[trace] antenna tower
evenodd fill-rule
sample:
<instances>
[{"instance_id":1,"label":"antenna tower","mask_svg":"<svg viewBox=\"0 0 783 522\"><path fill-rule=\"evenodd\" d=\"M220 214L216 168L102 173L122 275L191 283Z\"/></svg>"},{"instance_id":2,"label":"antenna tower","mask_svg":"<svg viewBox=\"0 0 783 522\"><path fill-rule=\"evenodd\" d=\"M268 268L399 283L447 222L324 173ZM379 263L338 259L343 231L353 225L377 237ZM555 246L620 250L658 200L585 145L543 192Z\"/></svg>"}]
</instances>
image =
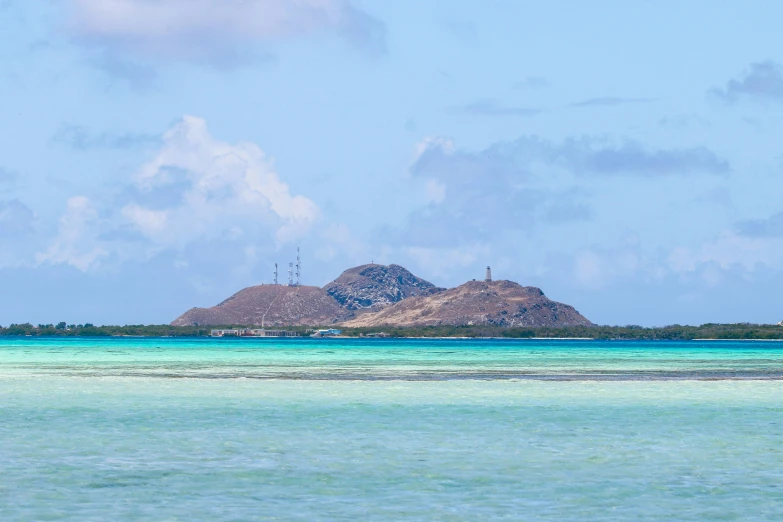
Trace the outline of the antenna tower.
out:
<instances>
[{"instance_id":1,"label":"antenna tower","mask_svg":"<svg viewBox=\"0 0 783 522\"><path fill-rule=\"evenodd\" d=\"M288 275L288 286L294 286L293 279L293 271L294 271L293 267L294 263L293 262L289 262Z\"/></svg>"},{"instance_id":2,"label":"antenna tower","mask_svg":"<svg viewBox=\"0 0 783 522\"><path fill-rule=\"evenodd\" d=\"M296 266L295 264L296 270L295 274L296 276L296 285L294 286L300 286L301 280L301 269L300 250L298 246L297 249Z\"/></svg>"},{"instance_id":3,"label":"antenna tower","mask_svg":"<svg viewBox=\"0 0 783 522\"><path fill-rule=\"evenodd\" d=\"M274 266L275 266L274 275L274 285L278 285L278 263L275 263Z\"/></svg>"}]
</instances>

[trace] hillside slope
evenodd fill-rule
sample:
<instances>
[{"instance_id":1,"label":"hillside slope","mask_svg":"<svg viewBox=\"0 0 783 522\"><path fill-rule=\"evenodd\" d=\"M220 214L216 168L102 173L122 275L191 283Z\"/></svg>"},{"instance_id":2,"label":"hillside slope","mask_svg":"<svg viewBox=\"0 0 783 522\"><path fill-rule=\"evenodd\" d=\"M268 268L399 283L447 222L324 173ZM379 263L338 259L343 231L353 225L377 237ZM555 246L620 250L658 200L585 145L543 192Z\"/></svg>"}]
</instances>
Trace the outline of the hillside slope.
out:
<instances>
[{"instance_id":1,"label":"hillside slope","mask_svg":"<svg viewBox=\"0 0 783 522\"><path fill-rule=\"evenodd\" d=\"M340 305L321 288L310 286L291 287L282 285L260 285L243 289L216 306L209 308L192 308L171 323L174 326L205 325L234 325L276 327L302 325L328 325L351 316Z\"/></svg>"},{"instance_id":2,"label":"hillside slope","mask_svg":"<svg viewBox=\"0 0 783 522\"><path fill-rule=\"evenodd\" d=\"M368 264L349 269L344 272L335 280L325 286L324 290L338 302L345 309L353 311L378 310L413 296L422 296L434 294L443 290L429 282L417 277L400 265L393 264L386 266L378 264Z\"/></svg>"},{"instance_id":3,"label":"hillside slope","mask_svg":"<svg viewBox=\"0 0 783 522\"><path fill-rule=\"evenodd\" d=\"M430 295L406 299L375 313L363 314L342 323L347 327L405 326L462 325L540 326L592 325L592 323L580 314L571 306L549 300L539 288L525 287L510 281L483 282L473 281L457 287Z\"/></svg>"}]
</instances>

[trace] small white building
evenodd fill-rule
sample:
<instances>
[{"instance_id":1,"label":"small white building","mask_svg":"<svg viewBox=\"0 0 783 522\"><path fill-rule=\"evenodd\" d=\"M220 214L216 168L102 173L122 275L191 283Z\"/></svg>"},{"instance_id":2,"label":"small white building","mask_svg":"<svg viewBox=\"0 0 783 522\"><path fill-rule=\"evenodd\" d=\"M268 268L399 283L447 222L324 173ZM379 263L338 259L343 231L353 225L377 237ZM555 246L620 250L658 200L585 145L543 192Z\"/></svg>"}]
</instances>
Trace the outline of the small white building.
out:
<instances>
[{"instance_id":1,"label":"small white building","mask_svg":"<svg viewBox=\"0 0 783 522\"><path fill-rule=\"evenodd\" d=\"M342 334L342 330L336 329L326 329L324 330L316 330L312 335L312 337L325 337L338 336Z\"/></svg>"},{"instance_id":2,"label":"small white building","mask_svg":"<svg viewBox=\"0 0 783 522\"><path fill-rule=\"evenodd\" d=\"M236 336L240 336L240 330L236 329L212 329L210 335L213 337Z\"/></svg>"}]
</instances>

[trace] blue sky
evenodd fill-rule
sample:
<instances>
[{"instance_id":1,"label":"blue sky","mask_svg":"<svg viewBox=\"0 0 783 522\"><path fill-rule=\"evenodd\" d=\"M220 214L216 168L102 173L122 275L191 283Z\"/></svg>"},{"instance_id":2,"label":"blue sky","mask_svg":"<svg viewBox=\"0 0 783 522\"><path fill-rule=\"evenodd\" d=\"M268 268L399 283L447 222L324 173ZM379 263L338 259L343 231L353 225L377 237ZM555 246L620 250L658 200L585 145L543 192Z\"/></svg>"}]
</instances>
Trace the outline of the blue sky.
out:
<instances>
[{"instance_id":1,"label":"blue sky","mask_svg":"<svg viewBox=\"0 0 783 522\"><path fill-rule=\"evenodd\" d=\"M496 277L541 287L549 297L571 304L596 323L657 325L714 322L776 322L783 318L783 154L783 70L779 31L783 3L759 1L736 3L654 1L538 2L527 1L171 0L0 0L0 284L4 290L0 322L165 323L192 306L212 306L242 287L271 281L274 261L284 266L302 247L304 283L323 285L346 268L371 261L400 264L441 287L481 277L488 264Z\"/></svg>"}]
</instances>

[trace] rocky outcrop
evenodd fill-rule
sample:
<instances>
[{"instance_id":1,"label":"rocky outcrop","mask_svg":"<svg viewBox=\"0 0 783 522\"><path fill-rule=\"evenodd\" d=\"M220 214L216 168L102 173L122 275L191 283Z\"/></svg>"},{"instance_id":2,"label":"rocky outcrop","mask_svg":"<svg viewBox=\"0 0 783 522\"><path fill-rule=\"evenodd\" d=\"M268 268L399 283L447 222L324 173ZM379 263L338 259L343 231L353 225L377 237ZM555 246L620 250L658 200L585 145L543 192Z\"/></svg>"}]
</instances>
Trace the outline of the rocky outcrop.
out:
<instances>
[{"instance_id":1,"label":"rocky outcrop","mask_svg":"<svg viewBox=\"0 0 783 522\"><path fill-rule=\"evenodd\" d=\"M344 322L342 326L351 327L400 326L475 325L526 326L530 327L553 326L591 325L592 323L580 314L571 306L549 300L539 288L525 287L510 281L479 282L473 281L452 289L439 292L428 296L412 297L399 302L376 313L363 314Z\"/></svg>"},{"instance_id":2,"label":"rocky outcrop","mask_svg":"<svg viewBox=\"0 0 783 522\"><path fill-rule=\"evenodd\" d=\"M320 287L308 286L259 285L243 289L216 306L209 308L192 308L170 324L176 326L199 325L231 325L275 327L303 325L311 326L320 325L328 325L347 318L351 315Z\"/></svg>"},{"instance_id":3,"label":"rocky outcrop","mask_svg":"<svg viewBox=\"0 0 783 522\"><path fill-rule=\"evenodd\" d=\"M443 290L429 282L417 277L403 267L395 264L388 265L370 264L356 267L345 271L337 279L325 286L324 290L344 308L351 311L376 311L411 297L432 295Z\"/></svg>"}]
</instances>

